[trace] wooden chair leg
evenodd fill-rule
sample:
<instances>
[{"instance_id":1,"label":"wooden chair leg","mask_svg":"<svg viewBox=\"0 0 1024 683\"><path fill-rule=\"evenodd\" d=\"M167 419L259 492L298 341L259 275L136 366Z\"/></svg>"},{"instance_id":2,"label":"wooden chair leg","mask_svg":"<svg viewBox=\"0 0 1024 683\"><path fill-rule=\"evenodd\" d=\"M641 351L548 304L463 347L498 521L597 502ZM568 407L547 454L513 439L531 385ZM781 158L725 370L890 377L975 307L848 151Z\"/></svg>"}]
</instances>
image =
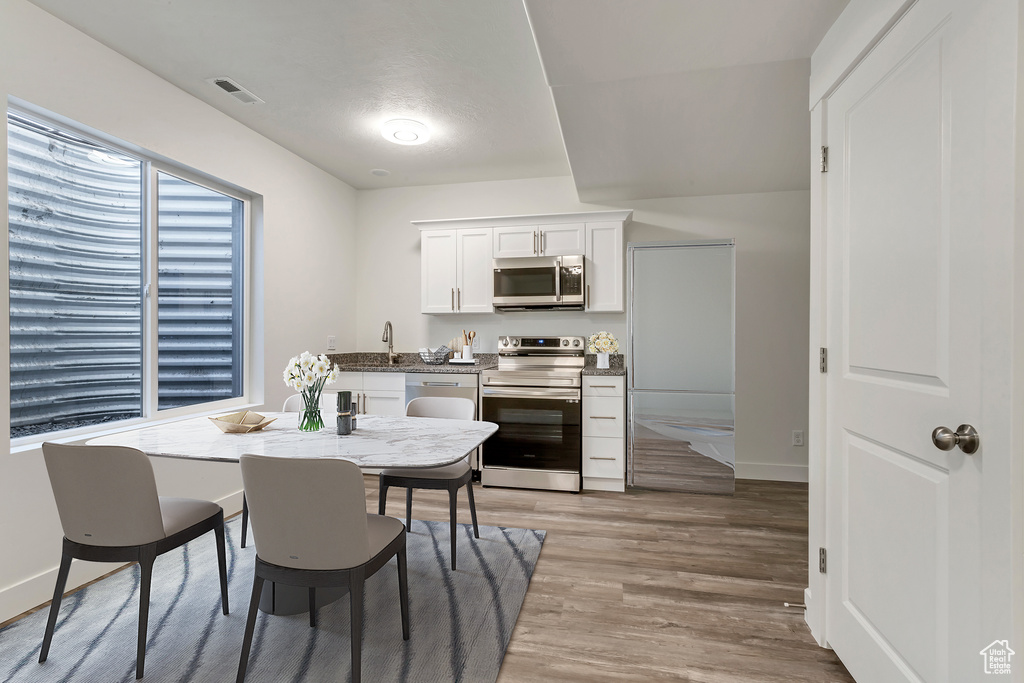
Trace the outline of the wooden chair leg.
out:
<instances>
[{"instance_id":1,"label":"wooden chair leg","mask_svg":"<svg viewBox=\"0 0 1024 683\"><path fill-rule=\"evenodd\" d=\"M137 656L136 679L141 679L144 675L144 671L150 597L153 565L156 557L155 548L151 546L145 546L140 549L139 565L141 570L140 585Z\"/></svg>"},{"instance_id":2,"label":"wooden chair leg","mask_svg":"<svg viewBox=\"0 0 1024 683\"><path fill-rule=\"evenodd\" d=\"M236 683L243 683L245 677L250 650L254 632L255 623L259 605L264 579L258 575L254 575L253 585L249 609L244 634L237 676Z\"/></svg>"},{"instance_id":3,"label":"wooden chair leg","mask_svg":"<svg viewBox=\"0 0 1024 683\"><path fill-rule=\"evenodd\" d=\"M412 498L413 494L413 489L410 487L406 489L406 528L407 530L411 529Z\"/></svg>"},{"instance_id":4,"label":"wooden chair leg","mask_svg":"<svg viewBox=\"0 0 1024 683\"><path fill-rule=\"evenodd\" d=\"M244 492L243 494L243 501L241 529L241 547L245 549L246 545L248 524L248 518L249 514L248 509L247 502Z\"/></svg>"},{"instance_id":5,"label":"wooden chair leg","mask_svg":"<svg viewBox=\"0 0 1024 683\"><path fill-rule=\"evenodd\" d=\"M449 482L448 490L449 496L450 518L451 563L452 570L456 571L456 552L457 530L457 485L453 482Z\"/></svg>"},{"instance_id":6,"label":"wooden chair leg","mask_svg":"<svg viewBox=\"0 0 1024 683\"><path fill-rule=\"evenodd\" d=\"M403 640L409 640L410 636L409 601L408 590L407 567L407 555L406 546L404 542L398 551L397 558L401 612L403 635Z\"/></svg>"},{"instance_id":7,"label":"wooden chair leg","mask_svg":"<svg viewBox=\"0 0 1024 683\"><path fill-rule=\"evenodd\" d=\"M309 605L309 625L312 629L316 627L316 591L315 587L309 587L308 591Z\"/></svg>"},{"instance_id":8,"label":"wooden chair leg","mask_svg":"<svg viewBox=\"0 0 1024 683\"><path fill-rule=\"evenodd\" d=\"M382 476L379 481L378 511L378 514L382 516L385 515L388 485L384 481Z\"/></svg>"},{"instance_id":9,"label":"wooden chair leg","mask_svg":"<svg viewBox=\"0 0 1024 683\"><path fill-rule=\"evenodd\" d=\"M224 615L229 615L228 588L226 557L226 549L225 532L223 520L214 528L218 560L218 564L222 602L222 610Z\"/></svg>"},{"instance_id":10,"label":"wooden chair leg","mask_svg":"<svg viewBox=\"0 0 1024 683\"><path fill-rule=\"evenodd\" d=\"M64 550L62 555L45 631L39 659L40 664L46 661L59 611L63 593L65 588L72 560L72 556Z\"/></svg>"},{"instance_id":11,"label":"wooden chair leg","mask_svg":"<svg viewBox=\"0 0 1024 683\"><path fill-rule=\"evenodd\" d=\"M474 494L472 481L471 480L467 482L467 491L474 533L475 538L479 539L479 533L477 521L477 516L475 506Z\"/></svg>"},{"instance_id":12,"label":"wooden chair leg","mask_svg":"<svg viewBox=\"0 0 1024 683\"><path fill-rule=\"evenodd\" d=\"M350 577L350 618L352 683L361 683L361 647L362 633L364 585L365 579L363 566L352 570Z\"/></svg>"}]
</instances>

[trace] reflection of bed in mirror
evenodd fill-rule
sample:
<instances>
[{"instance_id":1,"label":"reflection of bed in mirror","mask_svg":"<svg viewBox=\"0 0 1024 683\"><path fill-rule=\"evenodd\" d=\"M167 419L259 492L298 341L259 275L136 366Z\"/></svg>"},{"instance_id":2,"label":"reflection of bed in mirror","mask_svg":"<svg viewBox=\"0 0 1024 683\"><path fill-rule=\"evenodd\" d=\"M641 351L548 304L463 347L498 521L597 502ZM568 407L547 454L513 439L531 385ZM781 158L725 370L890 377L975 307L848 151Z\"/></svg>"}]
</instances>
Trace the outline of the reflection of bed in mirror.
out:
<instances>
[{"instance_id":1,"label":"reflection of bed in mirror","mask_svg":"<svg viewBox=\"0 0 1024 683\"><path fill-rule=\"evenodd\" d=\"M693 242L630 243L626 248L629 273L628 301L627 376L630 435L628 483L636 487L700 493L731 494L735 491L735 257L733 240Z\"/></svg>"},{"instance_id":2,"label":"reflection of bed in mirror","mask_svg":"<svg viewBox=\"0 0 1024 683\"><path fill-rule=\"evenodd\" d=\"M703 420L699 422L672 417L635 414L633 425L633 464L634 486L712 493L730 493L734 490L735 448L734 428L731 421L719 420Z\"/></svg>"}]
</instances>

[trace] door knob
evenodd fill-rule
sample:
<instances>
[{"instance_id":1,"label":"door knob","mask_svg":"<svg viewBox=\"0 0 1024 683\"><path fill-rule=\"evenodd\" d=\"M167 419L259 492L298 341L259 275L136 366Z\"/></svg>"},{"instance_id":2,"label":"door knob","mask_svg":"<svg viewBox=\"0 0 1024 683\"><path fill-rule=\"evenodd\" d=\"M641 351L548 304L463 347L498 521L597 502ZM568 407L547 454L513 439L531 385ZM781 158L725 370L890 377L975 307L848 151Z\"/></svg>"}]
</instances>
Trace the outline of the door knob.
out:
<instances>
[{"instance_id":1,"label":"door knob","mask_svg":"<svg viewBox=\"0 0 1024 683\"><path fill-rule=\"evenodd\" d=\"M944 451L949 451L958 445L965 454L972 454L978 450L980 443L980 438L978 432L972 425L963 424L958 427L956 433L943 426L937 427L932 433L932 441L937 448Z\"/></svg>"}]
</instances>

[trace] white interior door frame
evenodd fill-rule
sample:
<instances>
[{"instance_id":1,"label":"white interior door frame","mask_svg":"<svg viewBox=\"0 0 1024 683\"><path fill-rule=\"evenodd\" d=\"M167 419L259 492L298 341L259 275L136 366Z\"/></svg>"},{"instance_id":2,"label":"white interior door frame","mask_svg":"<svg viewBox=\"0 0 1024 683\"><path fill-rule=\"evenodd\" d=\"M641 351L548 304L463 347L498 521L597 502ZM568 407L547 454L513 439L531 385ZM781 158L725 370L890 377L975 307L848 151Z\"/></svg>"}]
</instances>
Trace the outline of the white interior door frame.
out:
<instances>
[{"instance_id":1,"label":"white interior door frame","mask_svg":"<svg viewBox=\"0 0 1024 683\"><path fill-rule=\"evenodd\" d=\"M819 165L820 148L827 139L827 99L917 0L853 0L812 58L811 93L811 270L808 449L810 486L807 609L805 618L818 644L828 647L826 589L829 575L818 573L818 548L829 546L826 497L827 465L824 436L827 415L825 377L818 369L818 349L827 346L830 316L840 312L828 310L825 207L827 196ZM981 513L986 530L993 524L1009 524L1009 546L994 555L986 553L986 558L1008 563L1012 568L1012 586L985 591L982 610L992 609L1000 596L1011 607L1012 623L1000 618L1000 638L1007 638L1019 653L1024 643L1024 344L1015 341L1024 339L1024 239L1016 238L1008 254L989 247L991 257L1009 264L1004 273L1012 274L1012 282L1005 283L1012 296L1011 322L991 324L984 332L1005 352L992 356L1002 363L1009 359L1006 384L993 393L990 389L988 401L1009 401L1011 420L1003 434L991 435L990 445L997 443L1010 463L1004 479L986 485L985 496L996 502ZM1015 198L1011 230L1018 236L1024 231L1024 88L1018 84L1013 126L1003 126L994 137L1012 148L999 158L991 177L994 184L1011 183ZM1024 74L1024 30L1014 28L1018 56L1017 83ZM1020 0L998 0L999 12L1013 6L1024 17L1024 3ZM1024 658L1016 658L1012 680L1024 680ZM977 219L999 221L1002 204ZM999 173L1006 170L1008 156L1012 156L1012 174Z\"/></svg>"}]
</instances>

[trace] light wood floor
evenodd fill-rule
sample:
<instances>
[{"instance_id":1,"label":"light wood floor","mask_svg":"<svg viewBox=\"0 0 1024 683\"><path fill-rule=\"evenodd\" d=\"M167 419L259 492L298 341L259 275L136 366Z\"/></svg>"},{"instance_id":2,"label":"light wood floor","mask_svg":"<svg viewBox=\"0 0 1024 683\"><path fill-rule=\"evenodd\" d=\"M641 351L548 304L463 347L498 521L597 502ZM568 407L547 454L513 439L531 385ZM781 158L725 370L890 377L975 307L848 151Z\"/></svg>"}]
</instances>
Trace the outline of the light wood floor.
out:
<instances>
[{"instance_id":1,"label":"light wood floor","mask_svg":"<svg viewBox=\"0 0 1024 683\"><path fill-rule=\"evenodd\" d=\"M848 682L853 680L833 653L814 644L800 609L786 609L782 602L801 603L807 579L807 486L799 484L738 480L734 497L647 491L574 494L475 488L480 524L546 529L547 536L497 683L688 681L707 683L767 682ZM413 516L420 519L447 520L447 498L444 492L415 491ZM397 491L389 497L388 514L404 519L404 497ZM368 509L376 510L376 481L366 477ZM460 522L470 521L464 489L460 493Z\"/></svg>"}]
</instances>

